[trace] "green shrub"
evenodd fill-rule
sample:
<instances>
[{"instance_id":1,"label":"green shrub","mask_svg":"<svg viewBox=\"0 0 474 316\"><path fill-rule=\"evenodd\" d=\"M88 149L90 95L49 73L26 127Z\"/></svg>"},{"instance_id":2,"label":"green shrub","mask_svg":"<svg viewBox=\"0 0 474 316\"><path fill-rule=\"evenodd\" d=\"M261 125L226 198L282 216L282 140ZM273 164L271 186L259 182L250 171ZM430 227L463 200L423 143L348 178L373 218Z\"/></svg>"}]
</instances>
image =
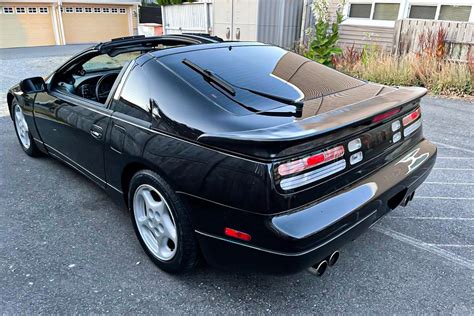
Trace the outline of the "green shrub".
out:
<instances>
[{"instance_id":1,"label":"green shrub","mask_svg":"<svg viewBox=\"0 0 474 316\"><path fill-rule=\"evenodd\" d=\"M304 54L306 57L328 66L333 66L333 57L339 55L343 52L336 44L339 38L339 24L342 22L343 16L342 10L343 6L343 2L339 4L336 14L336 20L332 23L329 22L329 9L328 0L320 0L312 2L311 9L316 21L314 30L310 30L310 41L308 49Z\"/></svg>"},{"instance_id":2,"label":"green shrub","mask_svg":"<svg viewBox=\"0 0 474 316\"><path fill-rule=\"evenodd\" d=\"M174 5L181 4L185 2L193 2L196 0L156 0L156 3L159 5Z\"/></svg>"}]
</instances>

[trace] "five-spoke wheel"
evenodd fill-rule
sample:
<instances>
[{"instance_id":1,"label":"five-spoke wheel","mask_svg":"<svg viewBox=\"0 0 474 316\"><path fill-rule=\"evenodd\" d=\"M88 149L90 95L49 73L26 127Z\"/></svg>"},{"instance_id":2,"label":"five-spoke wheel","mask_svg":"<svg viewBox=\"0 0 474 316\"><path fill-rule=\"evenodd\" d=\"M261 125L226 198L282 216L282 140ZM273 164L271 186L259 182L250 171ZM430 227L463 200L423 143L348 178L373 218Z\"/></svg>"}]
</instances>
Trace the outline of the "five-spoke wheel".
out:
<instances>
[{"instance_id":1,"label":"five-spoke wheel","mask_svg":"<svg viewBox=\"0 0 474 316\"><path fill-rule=\"evenodd\" d=\"M14 111L14 121L15 125L21 145L26 149L26 150L30 148L31 143L30 141L28 125L27 125L23 112L21 108L18 104L15 104Z\"/></svg>"},{"instance_id":2,"label":"five-spoke wheel","mask_svg":"<svg viewBox=\"0 0 474 316\"><path fill-rule=\"evenodd\" d=\"M14 99L11 106L13 119L16 132L19 142L21 146L25 153L26 153L30 156L37 156L41 155L41 153L34 142L22 109L16 100Z\"/></svg>"},{"instance_id":3,"label":"five-spoke wheel","mask_svg":"<svg viewBox=\"0 0 474 316\"><path fill-rule=\"evenodd\" d=\"M150 258L162 269L168 272L179 273L194 268L199 262L199 251L189 211L171 186L158 174L150 170L142 170L135 173L131 179L128 191L128 203L136 234L143 248Z\"/></svg>"},{"instance_id":4,"label":"five-spoke wheel","mask_svg":"<svg viewBox=\"0 0 474 316\"><path fill-rule=\"evenodd\" d=\"M152 254L163 261L167 261L173 258L176 252L178 240L175 221L169 207L167 202L159 192L147 183L139 186L135 192L133 199L133 203L134 217L140 234Z\"/></svg>"}]
</instances>

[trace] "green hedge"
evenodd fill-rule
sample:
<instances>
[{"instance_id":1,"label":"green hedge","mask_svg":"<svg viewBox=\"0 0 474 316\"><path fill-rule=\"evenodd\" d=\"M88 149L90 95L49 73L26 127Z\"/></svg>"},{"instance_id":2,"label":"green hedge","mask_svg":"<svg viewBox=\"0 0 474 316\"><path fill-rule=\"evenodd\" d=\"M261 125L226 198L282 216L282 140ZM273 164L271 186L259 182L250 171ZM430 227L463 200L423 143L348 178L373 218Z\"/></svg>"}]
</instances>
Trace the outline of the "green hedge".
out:
<instances>
[{"instance_id":1,"label":"green hedge","mask_svg":"<svg viewBox=\"0 0 474 316\"><path fill-rule=\"evenodd\" d=\"M156 0L157 4L160 5L174 5L181 4L185 2L193 2L196 0Z\"/></svg>"}]
</instances>

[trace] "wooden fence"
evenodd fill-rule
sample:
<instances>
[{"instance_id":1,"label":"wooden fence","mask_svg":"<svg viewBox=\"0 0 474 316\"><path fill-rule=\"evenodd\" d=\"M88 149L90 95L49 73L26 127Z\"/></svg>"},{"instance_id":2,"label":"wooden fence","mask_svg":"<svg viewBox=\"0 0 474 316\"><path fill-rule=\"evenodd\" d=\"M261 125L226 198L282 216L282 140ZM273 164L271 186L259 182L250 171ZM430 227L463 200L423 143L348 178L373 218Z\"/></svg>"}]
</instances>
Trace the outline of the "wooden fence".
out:
<instances>
[{"instance_id":1,"label":"wooden fence","mask_svg":"<svg viewBox=\"0 0 474 316\"><path fill-rule=\"evenodd\" d=\"M411 52L417 53L421 51L422 47L420 41L420 35L425 33L425 37L430 32L435 37L440 29L444 29L446 33L446 50L448 59L456 61L466 61L474 59L474 23L445 21L438 21L414 19L403 19L396 21L394 33L392 52L399 55Z\"/></svg>"}]
</instances>

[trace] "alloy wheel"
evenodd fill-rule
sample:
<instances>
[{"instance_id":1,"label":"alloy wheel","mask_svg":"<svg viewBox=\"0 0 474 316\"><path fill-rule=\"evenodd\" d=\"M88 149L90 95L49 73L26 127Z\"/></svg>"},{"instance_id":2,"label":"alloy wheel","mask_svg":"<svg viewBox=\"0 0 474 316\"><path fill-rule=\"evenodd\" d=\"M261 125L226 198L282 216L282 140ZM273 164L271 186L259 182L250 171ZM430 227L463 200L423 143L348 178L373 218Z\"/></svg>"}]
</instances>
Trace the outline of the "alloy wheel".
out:
<instances>
[{"instance_id":1,"label":"alloy wheel","mask_svg":"<svg viewBox=\"0 0 474 316\"><path fill-rule=\"evenodd\" d=\"M139 233L150 252L156 257L163 261L170 261L176 254L178 240L177 235L176 223L168 204L162 195L154 188L146 183L138 187L134 194L133 201L133 207L134 217Z\"/></svg>"},{"instance_id":2,"label":"alloy wheel","mask_svg":"<svg viewBox=\"0 0 474 316\"><path fill-rule=\"evenodd\" d=\"M16 103L14 112L15 118L15 120L14 120L16 128L20 141L22 145L25 149L29 149L30 145L30 141L28 125L27 124L23 113L21 107L17 104Z\"/></svg>"}]
</instances>

